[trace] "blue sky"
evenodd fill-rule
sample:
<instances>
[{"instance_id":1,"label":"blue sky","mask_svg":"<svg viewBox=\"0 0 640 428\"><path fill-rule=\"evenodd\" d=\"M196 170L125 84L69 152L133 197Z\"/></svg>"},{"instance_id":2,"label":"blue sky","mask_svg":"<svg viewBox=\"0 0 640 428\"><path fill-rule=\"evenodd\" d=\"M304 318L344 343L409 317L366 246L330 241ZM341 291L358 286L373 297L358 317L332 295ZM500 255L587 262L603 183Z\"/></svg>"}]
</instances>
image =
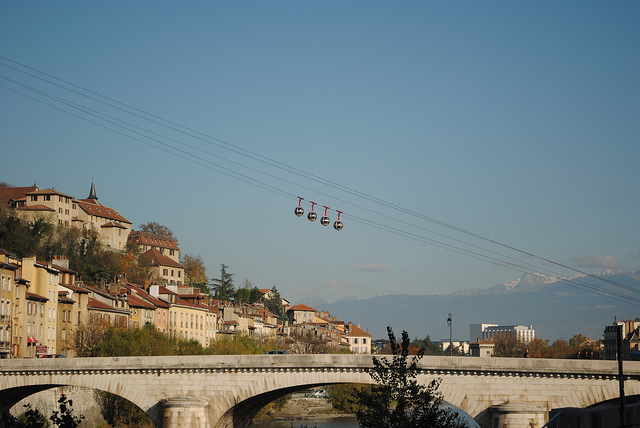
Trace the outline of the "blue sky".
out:
<instances>
[{"instance_id":1,"label":"blue sky","mask_svg":"<svg viewBox=\"0 0 640 428\"><path fill-rule=\"evenodd\" d=\"M640 4L636 2L299 2L59 2L1 2L0 12L0 124L3 153L0 180L19 186L38 184L84 199L94 179L100 202L119 210L135 227L152 220L166 225L176 232L183 253L203 256L209 276L217 276L221 262L229 266L240 286L246 278L260 288L276 287L294 303L312 295L331 301L346 297L365 298L386 293L445 294L467 287L486 288L533 271L575 273L453 229L448 225L583 271L597 272L604 268L639 269L640 155ZM293 215L301 195L306 216L312 200L320 217L327 205L332 223L341 209L344 229L339 232ZM148 114L171 121L170 128L142 118ZM98 101L99 95L121 103L118 109ZM505 267L500 260L527 264L515 269ZM85 112L69 106L76 102Z\"/></svg>"}]
</instances>

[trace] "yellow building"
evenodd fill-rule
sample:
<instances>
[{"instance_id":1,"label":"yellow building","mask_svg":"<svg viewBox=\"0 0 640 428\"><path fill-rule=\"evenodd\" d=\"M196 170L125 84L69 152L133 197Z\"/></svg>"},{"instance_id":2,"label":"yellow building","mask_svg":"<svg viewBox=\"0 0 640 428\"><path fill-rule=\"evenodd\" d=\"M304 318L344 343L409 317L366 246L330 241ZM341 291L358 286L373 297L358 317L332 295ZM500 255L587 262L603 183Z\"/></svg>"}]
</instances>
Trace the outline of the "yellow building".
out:
<instances>
[{"instance_id":1,"label":"yellow building","mask_svg":"<svg viewBox=\"0 0 640 428\"><path fill-rule=\"evenodd\" d=\"M171 336L181 339L189 340L194 339L200 342L203 346L207 346L207 339L205 336L207 317L210 309L206 306L201 306L193 304L179 298L176 303L171 305L169 312L170 324L169 330Z\"/></svg>"},{"instance_id":2,"label":"yellow building","mask_svg":"<svg viewBox=\"0 0 640 428\"><path fill-rule=\"evenodd\" d=\"M0 358L10 358L12 346L12 336L11 331L13 327L13 311L15 300L16 286L15 288L16 274L19 269L17 265L9 262L9 258L4 252L0 252Z\"/></svg>"},{"instance_id":3,"label":"yellow building","mask_svg":"<svg viewBox=\"0 0 640 428\"><path fill-rule=\"evenodd\" d=\"M56 353L57 346L56 342L57 336L57 316L59 272L53 265L37 262L35 257L27 257L22 259L21 275L25 280L29 282L29 289L27 293L32 301L39 303L39 314L37 323L32 330L32 334L27 333L27 336L35 338L38 342L38 354Z\"/></svg>"}]
</instances>

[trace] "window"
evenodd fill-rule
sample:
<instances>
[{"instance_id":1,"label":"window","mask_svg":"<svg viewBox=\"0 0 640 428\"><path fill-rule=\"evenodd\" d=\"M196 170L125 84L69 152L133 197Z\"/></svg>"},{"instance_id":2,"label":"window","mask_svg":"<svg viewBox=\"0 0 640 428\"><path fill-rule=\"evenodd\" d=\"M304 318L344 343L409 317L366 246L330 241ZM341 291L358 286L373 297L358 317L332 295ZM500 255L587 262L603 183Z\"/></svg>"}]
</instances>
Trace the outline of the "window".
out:
<instances>
[{"instance_id":1,"label":"window","mask_svg":"<svg viewBox=\"0 0 640 428\"><path fill-rule=\"evenodd\" d=\"M367 339L365 338L362 339L362 344L367 344Z\"/></svg>"},{"instance_id":2,"label":"window","mask_svg":"<svg viewBox=\"0 0 640 428\"><path fill-rule=\"evenodd\" d=\"M44 200L46 201L50 201L51 199L51 195L44 195Z\"/></svg>"},{"instance_id":3,"label":"window","mask_svg":"<svg viewBox=\"0 0 640 428\"><path fill-rule=\"evenodd\" d=\"M357 344L359 343L358 338L354 338L354 342L352 343Z\"/></svg>"}]
</instances>

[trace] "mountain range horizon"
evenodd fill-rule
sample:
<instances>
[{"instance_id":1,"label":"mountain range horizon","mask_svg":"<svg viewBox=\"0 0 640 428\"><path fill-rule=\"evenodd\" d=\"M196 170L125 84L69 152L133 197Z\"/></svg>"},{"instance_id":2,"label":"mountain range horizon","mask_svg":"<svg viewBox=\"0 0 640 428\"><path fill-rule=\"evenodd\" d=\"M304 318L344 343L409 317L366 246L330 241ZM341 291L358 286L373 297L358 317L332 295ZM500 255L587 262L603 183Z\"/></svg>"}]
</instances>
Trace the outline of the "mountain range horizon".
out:
<instances>
[{"instance_id":1,"label":"mountain range horizon","mask_svg":"<svg viewBox=\"0 0 640 428\"><path fill-rule=\"evenodd\" d=\"M398 335L404 329L413 338L424 338L428 336L433 340L448 340L450 332L447 323L448 313L452 314L452 331L454 340L474 341L478 338L470 338L469 328L470 324L491 323L502 325L531 325L535 330L535 337L552 342L561 338L568 340L576 334L582 334L593 339L601 339L606 325L611 325L614 321L634 318L639 315L633 292L640 291L640 270L630 271L617 271L606 269L590 275L580 274L570 277L562 275L525 274L518 280L503 282L487 288L463 288L446 295L386 294L364 299L345 297L330 304L320 297L310 297L298 302L319 310L327 311L340 319L353 322L369 332L374 340L387 338L387 326L391 326Z\"/></svg>"}]
</instances>

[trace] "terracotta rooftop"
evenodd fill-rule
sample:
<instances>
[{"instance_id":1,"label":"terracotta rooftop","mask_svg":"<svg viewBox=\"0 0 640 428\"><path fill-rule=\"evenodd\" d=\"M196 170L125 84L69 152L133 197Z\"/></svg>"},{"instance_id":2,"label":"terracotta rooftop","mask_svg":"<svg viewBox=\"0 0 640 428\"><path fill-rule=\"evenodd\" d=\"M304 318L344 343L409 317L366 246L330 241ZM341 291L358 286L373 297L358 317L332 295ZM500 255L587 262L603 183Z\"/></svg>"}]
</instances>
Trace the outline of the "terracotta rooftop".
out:
<instances>
[{"instance_id":1,"label":"terracotta rooftop","mask_svg":"<svg viewBox=\"0 0 640 428\"><path fill-rule=\"evenodd\" d=\"M316 310L310 307L303 304L299 304L294 306L289 309L291 311L309 311L316 312Z\"/></svg>"}]
</instances>

